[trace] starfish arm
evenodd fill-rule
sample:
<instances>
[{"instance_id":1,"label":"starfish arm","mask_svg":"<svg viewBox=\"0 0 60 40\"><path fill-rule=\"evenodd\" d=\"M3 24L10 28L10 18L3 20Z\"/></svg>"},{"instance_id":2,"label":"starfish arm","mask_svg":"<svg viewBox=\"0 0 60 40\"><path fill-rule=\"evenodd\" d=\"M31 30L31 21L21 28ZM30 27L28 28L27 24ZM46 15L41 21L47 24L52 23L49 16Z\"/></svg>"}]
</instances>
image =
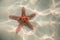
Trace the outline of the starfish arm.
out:
<instances>
[{"instance_id":1,"label":"starfish arm","mask_svg":"<svg viewBox=\"0 0 60 40\"><path fill-rule=\"evenodd\" d=\"M14 15L10 15L9 18L14 20L18 20L19 17Z\"/></svg>"},{"instance_id":2,"label":"starfish arm","mask_svg":"<svg viewBox=\"0 0 60 40\"><path fill-rule=\"evenodd\" d=\"M25 22L28 27L33 30L34 30L34 28L29 21L27 21Z\"/></svg>"},{"instance_id":3,"label":"starfish arm","mask_svg":"<svg viewBox=\"0 0 60 40\"><path fill-rule=\"evenodd\" d=\"M16 29L16 33L18 33L21 29L22 25L20 23Z\"/></svg>"},{"instance_id":4,"label":"starfish arm","mask_svg":"<svg viewBox=\"0 0 60 40\"><path fill-rule=\"evenodd\" d=\"M25 14L25 9L26 8L22 7L22 16L26 15Z\"/></svg>"},{"instance_id":5,"label":"starfish arm","mask_svg":"<svg viewBox=\"0 0 60 40\"><path fill-rule=\"evenodd\" d=\"M29 16L28 15L29 19L31 19L37 14L34 13L32 14Z\"/></svg>"}]
</instances>

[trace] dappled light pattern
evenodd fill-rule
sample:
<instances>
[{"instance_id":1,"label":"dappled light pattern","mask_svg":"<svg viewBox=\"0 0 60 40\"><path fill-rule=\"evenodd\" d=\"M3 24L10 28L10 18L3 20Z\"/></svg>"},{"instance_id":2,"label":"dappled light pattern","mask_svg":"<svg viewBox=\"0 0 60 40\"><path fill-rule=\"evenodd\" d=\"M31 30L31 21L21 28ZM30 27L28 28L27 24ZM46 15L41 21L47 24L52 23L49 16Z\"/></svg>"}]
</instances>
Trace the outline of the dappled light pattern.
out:
<instances>
[{"instance_id":1,"label":"dappled light pattern","mask_svg":"<svg viewBox=\"0 0 60 40\"><path fill-rule=\"evenodd\" d=\"M59 31L60 27L60 1L58 0L7 0L9 1L5 0L0 0L0 40L60 40L60 29ZM35 30L31 30L25 26L23 26L23 27L19 33L17 34L15 34L15 30L17 27L18 23L16 21L9 19L9 17L8 16L12 14L15 15L21 15L21 8L24 7L26 8L26 14L28 15L33 14L31 12L35 13L34 12L36 13L35 19L34 17L31 21L30 19L30 21L33 26L35 26Z\"/></svg>"}]
</instances>

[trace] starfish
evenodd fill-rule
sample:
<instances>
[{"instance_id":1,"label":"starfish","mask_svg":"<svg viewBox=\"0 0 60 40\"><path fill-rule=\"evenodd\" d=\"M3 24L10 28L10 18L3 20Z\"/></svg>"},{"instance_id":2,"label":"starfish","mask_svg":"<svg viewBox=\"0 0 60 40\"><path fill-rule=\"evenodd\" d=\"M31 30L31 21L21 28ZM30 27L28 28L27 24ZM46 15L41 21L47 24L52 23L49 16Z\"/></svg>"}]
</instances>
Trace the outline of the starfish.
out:
<instances>
[{"instance_id":1,"label":"starfish","mask_svg":"<svg viewBox=\"0 0 60 40\"><path fill-rule=\"evenodd\" d=\"M26 10L25 7L22 7L22 12L21 16L10 15L9 18L15 20L19 23L18 27L16 29L16 33L18 33L21 29L22 25L27 25L30 29L34 30L34 28L29 21L31 19L35 16L35 13L31 14L32 15L27 16L25 10Z\"/></svg>"}]
</instances>

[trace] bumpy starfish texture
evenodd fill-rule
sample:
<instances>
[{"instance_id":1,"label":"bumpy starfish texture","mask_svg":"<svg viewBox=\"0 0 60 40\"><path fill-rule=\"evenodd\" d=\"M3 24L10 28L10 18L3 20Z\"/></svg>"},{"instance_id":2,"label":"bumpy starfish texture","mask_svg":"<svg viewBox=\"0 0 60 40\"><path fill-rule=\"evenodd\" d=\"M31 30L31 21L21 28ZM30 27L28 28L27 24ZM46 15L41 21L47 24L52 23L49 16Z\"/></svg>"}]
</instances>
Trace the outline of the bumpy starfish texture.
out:
<instances>
[{"instance_id":1,"label":"bumpy starfish texture","mask_svg":"<svg viewBox=\"0 0 60 40\"><path fill-rule=\"evenodd\" d=\"M9 18L14 20L18 21L19 24L17 28L16 29L16 33L18 33L20 31L23 24L28 26L29 28L33 30L34 28L29 21L29 20L33 18L36 14L34 13L28 16L26 14L25 9L26 8L22 7L22 12L21 16L10 15Z\"/></svg>"}]
</instances>

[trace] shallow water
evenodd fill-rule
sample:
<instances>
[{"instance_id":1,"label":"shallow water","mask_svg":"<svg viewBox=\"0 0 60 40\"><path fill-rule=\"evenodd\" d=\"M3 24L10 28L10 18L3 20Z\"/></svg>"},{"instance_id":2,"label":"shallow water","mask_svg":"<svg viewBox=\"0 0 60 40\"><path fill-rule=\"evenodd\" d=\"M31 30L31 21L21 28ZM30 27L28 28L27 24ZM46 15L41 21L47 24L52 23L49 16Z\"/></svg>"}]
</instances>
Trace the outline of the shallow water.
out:
<instances>
[{"instance_id":1,"label":"shallow water","mask_svg":"<svg viewBox=\"0 0 60 40\"><path fill-rule=\"evenodd\" d=\"M60 40L60 0L0 0L0 40ZM31 21L30 19L31 24L37 29L33 30L33 31L28 28L29 27L23 26L21 30L17 35L15 32L16 27L18 26L18 22L10 19L9 18L8 16L11 15L19 15L20 17L21 13L21 8L24 6L26 9L26 14L29 15L33 13L33 12L36 13L35 19L34 17Z\"/></svg>"}]
</instances>

